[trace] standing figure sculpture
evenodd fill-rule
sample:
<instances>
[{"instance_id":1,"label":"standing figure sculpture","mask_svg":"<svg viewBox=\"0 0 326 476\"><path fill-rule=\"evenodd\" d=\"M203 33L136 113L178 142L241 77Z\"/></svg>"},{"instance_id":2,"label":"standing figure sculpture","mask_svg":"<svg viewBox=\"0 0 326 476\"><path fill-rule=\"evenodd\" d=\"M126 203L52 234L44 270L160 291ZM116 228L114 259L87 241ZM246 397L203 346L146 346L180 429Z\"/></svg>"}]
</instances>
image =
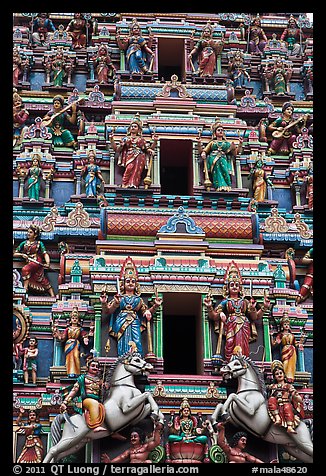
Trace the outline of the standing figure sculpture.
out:
<instances>
[{"instance_id":1,"label":"standing figure sculpture","mask_svg":"<svg viewBox=\"0 0 326 476\"><path fill-rule=\"evenodd\" d=\"M25 408L21 407L19 413L16 424L20 426L18 433L23 434L26 436L25 442L21 453L17 459L17 463L22 464L20 463L33 464L38 464L42 462L44 453L44 449L43 444L40 437L42 430L42 424L38 421L37 414L35 410L28 410L28 419L26 423L22 423L21 420L25 412Z\"/></svg>"},{"instance_id":2,"label":"standing figure sculpture","mask_svg":"<svg viewBox=\"0 0 326 476\"><path fill-rule=\"evenodd\" d=\"M162 299L158 297L155 298L153 306L148 310L148 307L140 296L140 290L137 271L132 259L128 256L123 265L120 274L120 279L117 293L111 301L107 303L107 296L103 293L100 298L102 305L103 313L112 315L109 322L109 334L116 338L118 342L118 356L122 355L129 350L130 346L129 342L133 340L139 353L143 356L143 351L141 339L141 333L147 327L146 321L152 319L152 313L162 304Z\"/></svg>"},{"instance_id":3,"label":"standing figure sculpture","mask_svg":"<svg viewBox=\"0 0 326 476\"><path fill-rule=\"evenodd\" d=\"M66 61L65 59L63 50L58 48L53 59L51 61L50 59L51 65L51 69L53 73L53 85L58 87L62 87L63 86L63 82L66 75Z\"/></svg>"},{"instance_id":4,"label":"standing figure sculpture","mask_svg":"<svg viewBox=\"0 0 326 476\"><path fill-rule=\"evenodd\" d=\"M306 253L303 258L302 260L302 264L307 265L308 265L308 269L304 279L303 283L300 288L296 301L297 304L304 302L313 292L313 247L311 247Z\"/></svg>"},{"instance_id":5,"label":"standing figure sculpture","mask_svg":"<svg viewBox=\"0 0 326 476\"><path fill-rule=\"evenodd\" d=\"M293 119L294 107L291 102L285 102L282 107L282 115L275 119L267 128L267 130L271 131L273 137L268 149L267 154L272 155L278 154L283 155L289 155L293 150L293 144L300 133L303 126L305 125L308 116L302 116L296 120Z\"/></svg>"},{"instance_id":6,"label":"standing figure sculpture","mask_svg":"<svg viewBox=\"0 0 326 476\"><path fill-rule=\"evenodd\" d=\"M143 125L139 117L139 113L137 113L131 122L128 128L127 136L122 139L119 146L116 143L112 134L109 135L110 144L118 157L118 165L125 168L122 180L122 187L125 188L129 187L134 188L139 188L144 169L148 167L149 158L154 155L154 151L157 144L158 136L154 134L150 145L148 145L142 135L142 129Z\"/></svg>"},{"instance_id":7,"label":"standing figure sculpture","mask_svg":"<svg viewBox=\"0 0 326 476\"><path fill-rule=\"evenodd\" d=\"M130 29L129 37L122 39L120 36L120 29L117 30L116 38L119 49L126 51L126 66L131 73L147 73L151 72L154 55L153 51L151 50L152 38L151 33L147 42L142 34L139 24L136 19L133 19Z\"/></svg>"},{"instance_id":8,"label":"standing figure sculpture","mask_svg":"<svg viewBox=\"0 0 326 476\"><path fill-rule=\"evenodd\" d=\"M32 164L27 173L28 178L27 181L27 190L30 201L38 201L40 196L41 183L42 173L42 169L40 165L42 158L39 153L33 153L31 159L32 157Z\"/></svg>"},{"instance_id":9,"label":"standing figure sculpture","mask_svg":"<svg viewBox=\"0 0 326 476\"><path fill-rule=\"evenodd\" d=\"M24 108L22 99L18 93L16 87L13 90L13 147L21 144L23 136L23 132L26 122L29 117L29 112Z\"/></svg>"},{"instance_id":10,"label":"standing figure sculpture","mask_svg":"<svg viewBox=\"0 0 326 476\"><path fill-rule=\"evenodd\" d=\"M264 169L264 161L263 157L258 157L253 167L249 170L249 175L252 179L253 185L253 198L258 202L262 202L266 199L267 183L271 188L275 188L272 182L266 174L266 172Z\"/></svg>"},{"instance_id":11,"label":"standing figure sculpture","mask_svg":"<svg viewBox=\"0 0 326 476\"><path fill-rule=\"evenodd\" d=\"M292 67L288 64L283 61L280 57L276 58L272 67L268 66L264 69L264 74L267 79L270 80L270 88L274 91L276 95L284 95L289 93L289 82L292 76Z\"/></svg>"},{"instance_id":12,"label":"standing figure sculpture","mask_svg":"<svg viewBox=\"0 0 326 476\"><path fill-rule=\"evenodd\" d=\"M69 22L67 26L66 31L72 40L72 45L73 49L78 49L87 47L87 31L88 29L90 34L91 24L86 21L82 16L82 13L76 12L73 19Z\"/></svg>"},{"instance_id":13,"label":"standing figure sculpture","mask_svg":"<svg viewBox=\"0 0 326 476\"><path fill-rule=\"evenodd\" d=\"M197 56L198 66L198 70L196 71L200 77L212 77L216 68L217 57L222 51L224 43L222 39L218 41L213 39L213 28L209 21L204 27L200 38L194 47L189 54L188 58L192 66L193 70L195 69L192 62L192 58L195 54Z\"/></svg>"},{"instance_id":14,"label":"standing figure sculpture","mask_svg":"<svg viewBox=\"0 0 326 476\"><path fill-rule=\"evenodd\" d=\"M64 98L60 95L55 95L52 101L53 105L53 109L48 112L43 118L43 124L49 127L50 131L52 134L52 141L54 146L64 146L76 148L77 144L71 132L67 127L71 127L71 125L75 125L77 122L77 107L76 102L71 103L70 108L71 106L72 111L71 115L66 112L67 107L64 109Z\"/></svg>"},{"instance_id":15,"label":"standing figure sculpture","mask_svg":"<svg viewBox=\"0 0 326 476\"><path fill-rule=\"evenodd\" d=\"M15 45L13 48L13 57L12 55L13 63L13 86L17 86L19 82L19 76L21 75L22 71L22 60L18 49Z\"/></svg>"},{"instance_id":16,"label":"standing figure sculpture","mask_svg":"<svg viewBox=\"0 0 326 476\"><path fill-rule=\"evenodd\" d=\"M203 149L200 142L199 143L201 150L201 157L204 162L204 168L210 175L214 188L218 191L227 191L231 190L232 183L231 179L231 175L234 175L234 169L232 159L234 157L241 152L243 139L239 136L239 145L237 146L233 143L227 142L223 125L218 121L212 126L212 134L213 138Z\"/></svg>"},{"instance_id":17,"label":"standing figure sculpture","mask_svg":"<svg viewBox=\"0 0 326 476\"><path fill-rule=\"evenodd\" d=\"M285 43L288 50L288 54L291 56L301 56L301 44L303 39L301 30L299 28L297 22L293 16L294 15L290 15L290 17L288 21L287 28L283 30L280 39Z\"/></svg>"},{"instance_id":18,"label":"standing figure sculpture","mask_svg":"<svg viewBox=\"0 0 326 476\"><path fill-rule=\"evenodd\" d=\"M268 412L271 419L276 425L285 427L288 433L296 433L296 428L304 417L303 400L292 384L288 383L286 379L282 362L274 360L271 365L274 381L275 382L268 386Z\"/></svg>"},{"instance_id":19,"label":"standing figure sculpture","mask_svg":"<svg viewBox=\"0 0 326 476\"><path fill-rule=\"evenodd\" d=\"M313 210L313 163L312 161L309 165L308 174L307 172L306 181L306 196L308 208L309 210Z\"/></svg>"},{"instance_id":20,"label":"standing figure sculpture","mask_svg":"<svg viewBox=\"0 0 326 476\"><path fill-rule=\"evenodd\" d=\"M49 268L50 264L50 259L43 242L39 239L40 233L40 229L37 225L31 224L27 231L27 239L20 244L14 252L13 256L25 259L28 263L22 267L21 273L24 287L27 291L30 289L39 293L49 293L53 298L55 294L49 281L44 274L44 268Z\"/></svg>"},{"instance_id":21,"label":"standing figure sculpture","mask_svg":"<svg viewBox=\"0 0 326 476\"><path fill-rule=\"evenodd\" d=\"M218 431L217 442L222 449L226 455L229 463L264 463L263 461L255 457L244 451L246 447L247 443L247 432L238 432L233 435L231 445L226 441L225 434L225 423L221 422L217 424Z\"/></svg>"},{"instance_id":22,"label":"standing figure sculpture","mask_svg":"<svg viewBox=\"0 0 326 476\"><path fill-rule=\"evenodd\" d=\"M98 194L99 188L101 184L106 184L101 173L100 167L95 163L96 153L93 149L88 152L88 164L85 165L82 170L82 176L85 177L85 185L86 193L87 197L96 197Z\"/></svg>"},{"instance_id":23,"label":"standing figure sculpture","mask_svg":"<svg viewBox=\"0 0 326 476\"><path fill-rule=\"evenodd\" d=\"M33 20L32 27L33 32L32 35L32 40L33 46L46 46L56 30L56 29L53 23L49 18L49 13L39 13L37 17Z\"/></svg>"},{"instance_id":24,"label":"standing figure sculpture","mask_svg":"<svg viewBox=\"0 0 326 476\"><path fill-rule=\"evenodd\" d=\"M37 372L37 361L39 352L38 347L38 341L36 337L29 337L28 347L23 349L23 361L24 383L28 385L29 379L29 372L31 372L32 378L32 383L36 386Z\"/></svg>"},{"instance_id":25,"label":"standing figure sculpture","mask_svg":"<svg viewBox=\"0 0 326 476\"><path fill-rule=\"evenodd\" d=\"M264 294L264 301L263 306L257 308L257 302L251 297L249 301L244 296L240 271L233 260L228 267L225 276L225 284L223 290L224 298L214 310L211 297L207 296L204 300L204 304L207 309L209 318L219 324L219 328L218 332L222 335L225 326L225 346L224 353L226 361L230 361L235 349L240 347L243 356L249 356L250 351L249 346L250 341L256 339L256 329L252 329L252 323L258 319L261 319L265 310L270 308L270 302L268 296Z\"/></svg>"},{"instance_id":26,"label":"standing figure sculpture","mask_svg":"<svg viewBox=\"0 0 326 476\"><path fill-rule=\"evenodd\" d=\"M229 77L232 79L235 88L243 88L247 86L248 82L250 82L250 76L244 63L244 53L239 49L234 53L230 57L228 68Z\"/></svg>"},{"instance_id":27,"label":"standing figure sculpture","mask_svg":"<svg viewBox=\"0 0 326 476\"><path fill-rule=\"evenodd\" d=\"M57 323L54 323L52 329L52 335L59 341L64 343L65 362L67 377L78 377L80 374L81 366L80 359L81 355L80 349L81 345L89 346L89 337L93 337L94 333L94 325L90 327L89 333L84 329L81 324L77 306L71 311L69 323L65 330L62 332L58 331Z\"/></svg>"},{"instance_id":28,"label":"standing figure sculpture","mask_svg":"<svg viewBox=\"0 0 326 476\"><path fill-rule=\"evenodd\" d=\"M264 31L261 27L261 20L258 14L252 21L252 23L249 28L249 53L262 56L267 42L267 37Z\"/></svg>"},{"instance_id":29,"label":"standing figure sculpture","mask_svg":"<svg viewBox=\"0 0 326 476\"><path fill-rule=\"evenodd\" d=\"M271 343L273 347L281 346L281 357L283 368L286 378L289 383L293 383L296 369L297 356L296 349L297 348L303 352L303 346L301 342L297 343L294 335L291 330L290 324L290 320L288 316L288 312L284 310L283 316L280 321L280 331L276 334L275 338L272 337Z\"/></svg>"},{"instance_id":30,"label":"standing figure sculpture","mask_svg":"<svg viewBox=\"0 0 326 476\"><path fill-rule=\"evenodd\" d=\"M100 44L98 48L97 54L93 58L93 62L97 76L98 84L108 84L109 80L111 80L115 78L116 69L113 63L107 47L105 44Z\"/></svg>"}]
</instances>

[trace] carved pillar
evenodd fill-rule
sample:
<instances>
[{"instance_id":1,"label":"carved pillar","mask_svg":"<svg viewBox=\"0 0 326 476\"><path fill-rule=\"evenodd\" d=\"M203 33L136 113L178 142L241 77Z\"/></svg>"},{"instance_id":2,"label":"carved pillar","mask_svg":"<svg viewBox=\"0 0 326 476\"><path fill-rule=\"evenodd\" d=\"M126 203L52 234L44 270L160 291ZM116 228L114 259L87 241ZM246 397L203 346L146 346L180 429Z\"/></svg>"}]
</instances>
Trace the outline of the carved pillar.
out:
<instances>
[{"instance_id":1,"label":"carved pillar","mask_svg":"<svg viewBox=\"0 0 326 476\"><path fill-rule=\"evenodd\" d=\"M156 148L156 153L154 154L153 161L153 169L152 173L153 179L153 184L157 185L161 185L160 182L160 141L159 139Z\"/></svg>"},{"instance_id":2,"label":"carved pillar","mask_svg":"<svg viewBox=\"0 0 326 476\"><path fill-rule=\"evenodd\" d=\"M99 300L96 300L93 305L95 314L95 319L94 340L94 348L100 355L101 349L101 324L102 306Z\"/></svg>"},{"instance_id":3,"label":"carved pillar","mask_svg":"<svg viewBox=\"0 0 326 476\"><path fill-rule=\"evenodd\" d=\"M212 344L210 336L210 327L206 307L203 302L205 296L206 295L202 294L202 311L201 315L202 317L201 321L202 321L203 343L203 358L205 359L209 359L211 358L213 353L212 348Z\"/></svg>"},{"instance_id":4,"label":"carved pillar","mask_svg":"<svg viewBox=\"0 0 326 476\"><path fill-rule=\"evenodd\" d=\"M109 178L109 185L114 185L115 183L115 154L112 148L109 153L110 159Z\"/></svg>"},{"instance_id":5,"label":"carved pillar","mask_svg":"<svg viewBox=\"0 0 326 476\"><path fill-rule=\"evenodd\" d=\"M23 198L24 194L24 177L19 177L19 198Z\"/></svg>"},{"instance_id":6,"label":"carved pillar","mask_svg":"<svg viewBox=\"0 0 326 476\"><path fill-rule=\"evenodd\" d=\"M77 195L81 195L81 171L79 170L75 170L76 184L76 189L75 194Z\"/></svg>"},{"instance_id":7,"label":"carved pillar","mask_svg":"<svg viewBox=\"0 0 326 476\"><path fill-rule=\"evenodd\" d=\"M242 182L241 167L240 162L240 158L237 157L236 160L236 180L237 188L241 189L243 186Z\"/></svg>"},{"instance_id":8,"label":"carved pillar","mask_svg":"<svg viewBox=\"0 0 326 476\"><path fill-rule=\"evenodd\" d=\"M200 178L200 156L197 149L197 143L196 145L194 141L192 143L192 147L193 167L193 186L199 186Z\"/></svg>"},{"instance_id":9,"label":"carved pillar","mask_svg":"<svg viewBox=\"0 0 326 476\"><path fill-rule=\"evenodd\" d=\"M50 179L46 179L45 182L45 199L49 199L50 197L50 184L51 180Z\"/></svg>"},{"instance_id":10,"label":"carved pillar","mask_svg":"<svg viewBox=\"0 0 326 476\"><path fill-rule=\"evenodd\" d=\"M263 326L263 335L265 351L265 361L267 362L271 362L272 360L271 344L269 330L269 321L268 317L263 316L262 322Z\"/></svg>"},{"instance_id":11,"label":"carved pillar","mask_svg":"<svg viewBox=\"0 0 326 476\"><path fill-rule=\"evenodd\" d=\"M154 316L153 317L152 321L153 351L158 359L163 357L163 332L162 328L163 308L164 302L162 302L162 305L156 311ZM161 293L160 294L159 292L158 297L162 298L163 297Z\"/></svg>"},{"instance_id":12,"label":"carved pillar","mask_svg":"<svg viewBox=\"0 0 326 476\"><path fill-rule=\"evenodd\" d=\"M297 360L298 370L301 372L305 372L304 352L304 350L302 350L298 349L297 356Z\"/></svg>"}]
</instances>

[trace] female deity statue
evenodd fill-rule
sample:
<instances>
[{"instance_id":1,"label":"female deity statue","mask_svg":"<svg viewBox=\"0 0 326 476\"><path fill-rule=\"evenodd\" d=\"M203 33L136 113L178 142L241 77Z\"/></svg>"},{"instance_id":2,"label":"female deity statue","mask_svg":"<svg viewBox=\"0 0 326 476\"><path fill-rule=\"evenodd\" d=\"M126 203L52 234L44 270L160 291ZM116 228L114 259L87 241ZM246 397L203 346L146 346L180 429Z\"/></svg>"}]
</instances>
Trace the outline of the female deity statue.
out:
<instances>
[{"instance_id":1,"label":"female deity statue","mask_svg":"<svg viewBox=\"0 0 326 476\"><path fill-rule=\"evenodd\" d=\"M89 333L81 325L78 308L74 307L70 315L69 323L64 331L62 332L58 330L57 323L54 323L52 327L52 335L59 341L64 343L65 361L66 370L68 377L78 377L80 374L81 363L80 365L80 351L81 345L89 346L89 338L94 336L94 325L90 327Z\"/></svg>"},{"instance_id":2,"label":"female deity statue","mask_svg":"<svg viewBox=\"0 0 326 476\"><path fill-rule=\"evenodd\" d=\"M301 56L301 48L300 43L303 40L302 33L298 26L297 22L293 16L294 15L290 15L288 22L287 28L282 32L280 39L282 41L286 44L288 50L288 54L292 56Z\"/></svg>"},{"instance_id":3,"label":"female deity statue","mask_svg":"<svg viewBox=\"0 0 326 476\"><path fill-rule=\"evenodd\" d=\"M16 87L13 90L13 146L19 145L22 140L23 131L26 122L29 117L29 113L23 106L23 102L21 96L17 92Z\"/></svg>"},{"instance_id":4,"label":"female deity statue","mask_svg":"<svg viewBox=\"0 0 326 476\"><path fill-rule=\"evenodd\" d=\"M293 150L293 144L296 140L297 137L301 132L302 127L305 126L308 116L302 116L296 120L293 119L294 107L291 102L285 102L282 107L282 115L273 121L267 128L267 130L271 131L273 137L268 149L267 154L272 155L278 154L283 155L289 155Z\"/></svg>"},{"instance_id":5,"label":"female deity statue","mask_svg":"<svg viewBox=\"0 0 326 476\"><path fill-rule=\"evenodd\" d=\"M56 86L61 87L63 86L63 82L66 75L65 69L66 65L66 61L65 60L63 51L60 49L58 49L54 57L51 61L51 68L53 72L53 85Z\"/></svg>"},{"instance_id":6,"label":"female deity statue","mask_svg":"<svg viewBox=\"0 0 326 476\"><path fill-rule=\"evenodd\" d=\"M141 337L141 333L147 327L146 322L151 320L152 314L162 304L162 299L158 297L155 298L153 306L148 310L148 307L140 296L140 290L137 271L132 259L128 256L122 267L120 274L120 282L118 279L118 288L117 293L111 301L107 303L107 297L105 293L101 295L100 299L102 304L102 309L105 314L110 314L111 316L109 323L109 334L118 340L118 356L122 355L130 349L130 340L136 344L138 352L143 355Z\"/></svg>"},{"instance_id":7,"label":"female deity statue","mask_svg":"<svg viewBox=\"0 0 326 476\"><path fill-rule=\"evenodd\" d=\"M52 135L52 141L54 146L66 146L76 148L77 144L71 132L66 128L70 125L75 125L77 121L77 106L75 101L70 106L72 111L71 115L66 112L66 108L64 108L64 98L60 95L55 95L52 101L53 105L53 109L48 112L43 118L43 125L48 126Z\"/></svg>"},{"instance_id":8,"label":"female deity statue","mask_svg":"<svg viewBox=\"0 0 326 476\"><path fill-rule=\"evenodd\" d=\"M291 66L287 65L281 58L276 58L273 67L265 67L264 73L267 79L271 81L271 89L274 90L275 94L280 95L284 95L288 93L289 83L292 76L292 70Z\"/></svg>"},{"instance_id":9,"label":"female deity statue","mask_svg":"<svg viewBox=\"0 0 326 476\"><path fill-rule=\"evenodd\" d=\"M313 247L307 251L302 260L302 264L307 265L308 265L308 269L304 279L303 283L300 288L296 301L297 304L304 302L313 292Z\"/></svg>"},{"instance_id":10,"label":"female deity statue","mask_svg":"<svg viewBox=\"0 0 326 476\"><path fill-rule=\"evenodd\" d=\"M88 164L85 165L82 170L82 174L85 178L85 183L86 193L87 197L96 197L98 194L98 189L101 183L102 183L104 186L105 182L101 173L100 168L95 162L96 157L96 153L93 149L88 152Z\"/></svg>"},{"instance_id":11,"label":"female deity statue","mask_svg":"<svg viewBox=\"0 0 326 476\"><path fill-rule=\"evenodd\" d=\"M249 29L249 53L256 55L261 55L262 57L267 42L267 38L264 31L261 27L261 20L258 14L252 21L252 23Z\"/></svg>"},{"instance_id":12,"label":"female deity statue","mask_svg":"<svg viewBox=\"0 0 326 476\"><path fill-rule=\"evenodd\" d=\"M242 51L238 49L231 57L229 62L228 69L229 75L233 82L234 87L238 88L242 88L247 86L247 84L250 80L250 76L244 64L244 56Z\"/></svg>"},{"instance_id":13,"label":"female deity statue","mask_svg":"<svg viewBox=\"0 0 326 476\"><path fill-rule=\"evenodd\" d=\"M148 145L142 135L142 129L143 125L139 117L139 113L137 113L131 122L128 128L127 136L123 138L119 146L116 143L111 133L109 136L110 142L113 149L118 154L118 165L119 165L125 168L122 180L122 187L125 188L129 187L134 188L139 188L140 183L144 169L148 166L149 157L154 154L154 150L157 144L158 136L154 134L152 143Z\"/></svg>"},{"instance_id":14,"label":"female deity statue","mask_svg":"<svg viewBox=\"0 0 326 476\"><path fill-rule=\"evenodd\" d=\"M225 276L225 283L223 291L224 298L214 310L211 297L208 295L204 300L204 304L208 310L208 318L220 324L218 332L223 333L223 328L225 325L225 347L224 352L226 361L230 360L236 347L241 347L242 355L249 356L249 342L257 337L252 334L252 328L251 324L259 319L261 319L265 310L270 308L270 302L268 296L264 294L264 301L263 306L257 306L257 302L251 297L249 301L244 296L240 271L233 260L227 270Z\"/></svg>"},{"instance_id":15,"label":"female deity statue","mask_svg":"<svg viewBox=\"0 0 326 476\"><path fill-rule=\"evenodd\" d=\"M230 444L226 441L225 434L225 422L221 422L217 424L218 432L217 443L222 449L226 455L229 463L264 463L263 461L255 457L244 451L246 447L247 443L247 432L238 432L232 436L232 440Z\"/></svg>"},{"instance_id":16,"label":"female deity statue","mask_svg":"<svg viewBox=\"0 0 326 476\"><path fill-rule=\"evenodd\" d=\"M103 44L99 44L97 55L93 57L93 62L97 75L97 79L99 84L108 84L109 80L114 78L115 76L116 69L112 62L111 56L108 52L107 46Z\"/></svg>"},{"instance_id":17,"label":"female deity statue","mask_svg":"<svg viewBox=\"0 0 326 476\"><path fill-rule=\"evenodd\" d=\"M37 360L39 351L38 350L38 341L36 337L30 337L29 340L28 347L23 348L23 361L24 383L28 385L29 377L29 372L31 372L32 378L32 383L36 385L37 373Z\"/></svg>"},{"instance_id":18,"label":"female deity statue","mask_svg":"<svg viewBox=\"0 0 326 476\"><path fill-rule=\"evenodd\" d=\"M25 259L28 262L23 267L21 271L24 287L27 291L30 289L39 293L49 293L53 298L55 295L50 283L44 274L44 268L50 268L50 258L43 243L39 238L40 234L40 229L37 225L31 224L27 231L27 239L20 244L15 251L13 256Z\"/></svg>"},{"instance_id":19,"label":"female deity statue","mask_svg":"<svg viewBox=\"0 0 326 476\"><path fill-rule=\"evenodd\" d=\"M287 381L282 362L274 360L271 365L272 373L274 380L271 385L267 386L268 396L268 412L271 419L275 424L286 428L288 433L296 433L295 429L304 417L303 400L292 384Z\"/></svg>"},{"instance_id":20,"label":"female deity statue","mask_svg":"<svg viewBox=\"0 0 326 476\"><path fill-rule=\"evenodd\" d=\"M265 200L267 188L267 184L274 188L272 181L268 178L264 169L264 160L262 157L258 157L254 165L250 170L249 175L252 179L253 183L253 198L258 202L262 202Z\"/></svg>"},{"instance_id":21,"label":"female deity statue","mask_svg":"<svg viewBox=\"0 0 326 476\"><path fill-rule=\"evenodd\" d=\"M28 420L24 425L21 420L25 412L25 408L21 407L16 423L20 426L19 433L25 435L26 437L24 445L22 451L17 460L17 463L21 463L34 464L42 463L44 454L44 449L43 444L40 437L42 430L42 425L39 423L36 411L34 410L29 410L28 415Z\"/></svg>"},{"instance_id":22,"label":"female deity statue","mask_svg":"<svg viewBox=\"0 0 326 476\"><path fill-rule=\"evenodd\" d=\"M290 320L288 316L288 312L284 311L282 319L280 321L280 332L278 332L274 338L272 337L271 343L273 347L281 346L281 359L283 364L283 368L286 378L289 383L293 383L296 369L297 356L296 352L296 348L302 351L303 350L303 346L301 342L297 343L293 333L292 333L290 325Z\"/></svg>"},{"instance_id":23,"label":"female deity statue","mask_svg":"<svg viewBox=\"0 0 326 476\"><path fill-rule=\"evenodd\" d=\"M181 442L189 445L189 451L194 452L194 451L190 449L191 443L198 443L204 446L204 461L205 463L209 462L208 455L208 437L202 434L202 428L198 427L197 418L192 415L190 405L187 398L185 396L180 406L179 415L175 416L168 424L170 434L168 435L167 454L167 462L171 462L176 458L171 457L171 453L173 453L172 444ZM185 459L186 456L182 451L182 455Z\"/></svg>"},{"instance_id":24,"label":"female deity statue","mask_svg":"<svg viewBox=\"0 0 326 476\"><path fill-rule=\"evenodd\" d=\"M91 24L86 21L82 16L82 13L78 12L74 13L74 17L68 24L66 31L72 40L72 45L73 49L86 48L87 36L87 28L90 34Z\"/></svg>"},{"instance_id":25,"label":"female deity statue","mask_svg":"<svg viewBox=\"0 0 326 476\"><path fill-rule=\"evenodd\" d=\"M142 33L139 24L136 19L133 19L130 29L130 33L129 37L122 39L120 36L120 29L117 30L116 38L119 49L126 51L126 61L128 70L132 73L147 73L151 71L154 55L153 51L151 50L152 38L151 33L147 42L142 35Z\"/></svg>"},{"instance_id":26,"label":"female deity statue","mask_svg":"<svg viewBox=\"0 0 326 476\"><path fill-rule=\"evenodd\" d=\"M32 24L32 38L33 46L46 46L56 30L56 29L51 19L49 19L49 13L39 13L37 17L34 20Z\"/></svg>"},{"instance_id":27,"label":"female deity statue","mask_svg":"<svg viewBox=\"0 0 326 476\"><path fill-rule=\"evenodd\" d=\"M309 166L308 173L306 177L306 196L308 207L309 210L313 210L313 162L311 162Z\"/></svg>"},{"instance_id":28,"label":"female deity statue","mask_svg":"<svg viewBox=\"0 0 326 476\"><path fill-rule=\"evenodd\" d=\"M189 60L192 65L192 59L193 55L197 55L198 61L198 68L197 72L200 77L212 77L216 68L216 63L217 57L222 51L224 43L223 41L217 41L213 39L213 28L209 21L203 29L201 36L197 43L191 51L188 56Z\"/></svg>"},{"instance_id":29,"label":"female deity statue","mask_svg":"<svg viewBox=\"0 0 326 476\"><path fill-rule=\"evenodd\" d=\"M239 136L239 145L237 146L232 142L227 141L226 138L223 125L218 121L212 126L212 134L213 138L203 149L199 141L199 146L201 150L201 156L204 161L204 169L210 174L214 188L218 191L227 191L231 190L232 181L231 180L231 175L234 175L234 170L232 160L237 154L241 153L243 139Z\"/></svg>"},{"instance_id":30,"label":"female deity statue","mask_svg":"<svg viewBox=\"0 0 326 476\"><path fill-rule=\"evenodd\" d=\"M28 196L31 201L37 201L39 200L41 184L42 172L40 165L42 158L39 153L34 153L32 156L32 165L29 169L27 173L28 177L27 184Z\"/></svg>"},{"instance_id":31,"label":"female deity statue","mask_svg":"<svg viewBox=\"0 0 326 476\"><path fill-rule=\"evenodd\" d=\"M19 53L18 49L15 45L13 48L13 85L16 86L18 85L19 81L19 76L21 75L22 71L22 62L21 57Z\"/></svg>"}]
</instances>

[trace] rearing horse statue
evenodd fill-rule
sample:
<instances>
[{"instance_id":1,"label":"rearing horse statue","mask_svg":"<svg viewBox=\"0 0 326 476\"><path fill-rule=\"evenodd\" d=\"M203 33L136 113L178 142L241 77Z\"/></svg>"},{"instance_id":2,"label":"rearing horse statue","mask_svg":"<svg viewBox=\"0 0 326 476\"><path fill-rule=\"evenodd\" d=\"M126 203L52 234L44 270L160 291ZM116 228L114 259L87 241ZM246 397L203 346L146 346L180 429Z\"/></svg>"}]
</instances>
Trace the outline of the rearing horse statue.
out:
<instances>
[{"instance_id":1,"label":"rearing horse statue","mask_svg":"<svg viewBox=\"0 0 326 476\"><path fill-rule=\"evenodd\" d=\"M134 380L134 376L140 374L147 374L151 371L153 367L143 359L138 352L127 353L119 357L111 370L110 389L108 398L103 402L105 409L105 424L107 431L96 432L88 427L83 416L79 414L72 415L68 420L63 414L58 414L52 423L51 428L51 436L54 444L50 449L43 462L47 463L56 461L64 457L76 452L92 439L97 439L105 437L115 432L119 431L130 424L135 424L148 416L158 420L163 423L164 417L150 392L146 392L142 393L135 385ZM64 421L63 431L61 436L61 423Z\"/></svg>"},{"instance_id":2,"label":"rearing horse statue","mask_svg":"<svg viewBox=\"0 0 326 476\"><path fill-rule=\"evenodd\" d=\"M220 371L225 380L236 378L238 379L238 385L237 392L230 394L224 404L220 403L217 405L211 419L213 425L216 423L219 417L228 419L233 425L243 428L252 434L268 442L282 445L288 453L303 462L310 463L313 461L313 445L309 429L302 420L296 428L296 433L288 433L285 429L274 424L269 417L267 409L266 390L264 379L258 367L252 362L250 358L243 356L234 355L231 359L229 363L221 367Z\"/></svg>"}]
</instances>

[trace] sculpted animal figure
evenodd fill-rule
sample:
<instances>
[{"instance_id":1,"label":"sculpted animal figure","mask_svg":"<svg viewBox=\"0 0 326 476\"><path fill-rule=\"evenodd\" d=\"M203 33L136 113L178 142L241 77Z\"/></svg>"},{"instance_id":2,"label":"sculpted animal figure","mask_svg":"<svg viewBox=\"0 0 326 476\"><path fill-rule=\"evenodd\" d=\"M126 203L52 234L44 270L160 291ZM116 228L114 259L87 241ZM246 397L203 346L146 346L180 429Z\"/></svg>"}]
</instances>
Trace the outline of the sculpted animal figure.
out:
<instances>
[{"instance_id":1,"label":"sculpted animal figure","mask_svg":"<svg viewBox=\"0 0 326 476\"><path fill-rule=\"evenodd\" d=\"M153 369L152 365L146 362L138 352L128 352L117 359L116 363L111 371L110 387L109 396L103 402L105 409L105 419L104 424L106 431L97 432L88 427L83 415L77 414L68 417L68 413L59 414L54 420L51 426L51 435L53 443L43 462L46 463L54 462L64 457L76 452L92 439L97 439L105 437L120 430L129 425L134 425L148 416L163 423L163 416L150 392L146 392L142 393L135 385L134 380L134 375L147 374ZM62 434L61 431L61 424L64 422Z\"/></svg>"},{"instance_id":2,"label":"sculpted animal figure","mask_svg":"<svg viewBox=\"0 0 326 476\"><path fill-rule=\"evenodd\" d=\"M247 357L234 355L229 362L219 369L225 380L236 378L238 379L238 385L237 392L230 394L224 404L220 403L217 405L211 419L213 425L217 422L219 418L226 419L236 426L241 427L255 436L272 443L282 445L288 453L306 464L313 462L313 445L310 431L304 421L300 422L296 429L296 433L288 433L285 428L275 425L269 417L266 396L266 388L263 376L257 366Z\"/></svg>"}]
</instances>

